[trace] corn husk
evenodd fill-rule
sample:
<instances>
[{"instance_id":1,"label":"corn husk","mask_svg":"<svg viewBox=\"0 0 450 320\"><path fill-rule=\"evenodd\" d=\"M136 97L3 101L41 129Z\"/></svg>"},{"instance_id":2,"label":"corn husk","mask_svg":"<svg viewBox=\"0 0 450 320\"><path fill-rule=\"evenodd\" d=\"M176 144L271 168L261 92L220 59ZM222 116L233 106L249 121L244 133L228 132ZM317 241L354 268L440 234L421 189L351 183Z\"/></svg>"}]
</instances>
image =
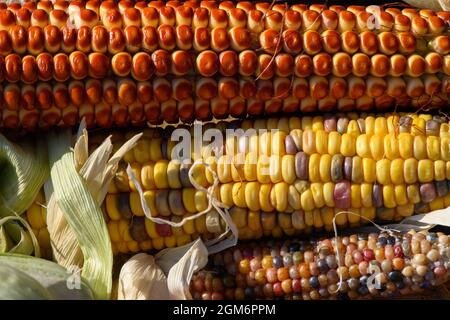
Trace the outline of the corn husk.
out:
<instances>
[{"instance_id":1,"label":"corn husk","mask_svg":"<svg viewBox=\"0 0 450 320\"><path fill-rule=\"evenodd\" d=\"M38 281L19 270L13 268L7 265L0 264L0 277L3 281L0 281L0 300L50 300L52 297L48 292Z\"/></svg>"},{"instance_id":2,"label":"corn husk","mask_svg":"<svg viewBox=\"0 0 450 320\"><path fill-rule=\"evenodd\" d=\"M39 256L39 252L32 243L36 243L34 235L24 221L20 216L32 203L48 177L49 173L46 145L40 139L36 141L27 140L20 146L8 141L4 136L0 134L0 175L3 179L0 179L0 218L11 217L16 217L13 219L3 220L0 227L4 230L0 232L1 253L10 251L23 254L32 254L34 250L35 256Z\"/></svg>"},{"instance_id":3,"label":"corn husk","mask_svg":"<svg viewBox=\"0 0 450 320\"><path fill-rule=\"evenodd\" d=\"M110 137L81 165L86 153L75 154L76 150L86 150L84 146L87 145L87 133L85 129L76 143L75 152L70 149L71 142L70 131L65 131L61 134L50 133L48 137L51 170L52 194L49 201L50 215L47 219L50 224L49 229L53 243L54 254L57 261L66 266L82 266L82 274L92 288L97 299L108 299L111 293L112 281L112 250L109 235L100 205L106 195L109 184L117 170L119 161L126 152L134 146L140 135L133 137L109 159L113 148ZM81 167L78 173L77 168Z\"/></svg>"},{"instance_id":4,"label":"corn husk","mask_svg":"<svg viewBox=\"0 0 450 320\"><path fill-rule=\"evenodd\" d=\"M71 149L71 133L67 130L60 133L53 132L48 135L49 153L51 168L51 178L54 190L53 195L57 204L75 235L78 243L83 254L84 260L82 268L82 274L92 289L96 299L109 299L112 283L112 265L113 261L111 244L108 232L101 209L87 188L84 180L75 169L74 155Z\"/></svg>"},{"instance_id":5,"label":"corn husk","mask_svg":"<svg viewBox=\"0 0 450 320\"><path fill-rule=\"evenodd\" d=\"M119 277L118 300L165 300L169 298L169 294L167 284L167 277L158 265L157 265L153 256L144 253L140 253L129 259L122 267Z\"/></svg>"},{"instance_id":6,"label":"corn husk","mask_svg":"<svg viewBox=\"0 0 450 320\"><path fill-rule=\"evenodd\" d=\"M208 251L202 240L200 239L181 247L162 250L154 257L147 254L137 254L124 264L120 273L119 280L118 299L121 300L191 300L192 298L189 289L189 284L194 273L206 266L208 259Z\"/></svg>"},{"instance_id":7,"label":"corn husk","mask_svg":"<svg viewBox=\"0 0 450 320\"><path fill-rule=\"evenodd\" d=\"M118 165L124 154L134 147L141 135L137 135L128 141L111 157L113 147L110 136L89 156L88 153L88 133L81 124L73 154L74 154L75 168L83 178L89 191L96 201L98 205L101 205L106 195L110 183L118 169ZM77 240L75 235L62 212L59 208L53 195L53 187L50 181L46 186L46 194L49 199L47 209L47 223L49 232L52 239L52 247L55 261L67 268L74 265L81 267L83 264L83 254Z\"/></svg>"},{"instance_id":8,"label":"corn husk","mask_svg":"<svg viewBox=\"0 0 450 320\"><path fill-rule=\"evenodd\" d=\"M29 256L8 254L0 254L0 287L0 300L7 299L63 299L68 300L81 299L85 300L93 298L92 291L83 279L76 273L70 273L64 268L53 262Z\"/></svg>"},{"instance_id":9,"label":"corn husk","mask_svg":"<svg viewBox=\"0 0 450 320\"><path fill-rule=\"evenodd\" d=\"M449 11L450 9L450 0L425 0L427 1L419 0L405 0L403 1L407 3L414 7L426 9L430 9L434 11Z\"/></svg>"},{"instance_id":10,"label":"corn husk","mask_svg":"<svg viewBox=\"0 0 450 320\"><path fill-rule=\"evenodd\" d=\"M19 216L8 216L0 219L0 253L9 253L26 254L28 255L34 252L35 257L40 257L40 248L39 243L30 225L26 220ZM11 234L11 230L14 230L20 234L20 239L15 245L8 233L8 229ZM18 222L22 224L18 224Z\"/></svg>"},{"instance_id":11,"label":"corn husk","mask_svg":"<svg viewBox=\"0 0 450 320\"><path fill-rule=\"evenodd\" d=\"M12 246L12 241L9 236L4 226L2 226L4 225L0 226L0 253L4 253L9 251L9 250L13 245Z\"/></svg>"}]
</instances>

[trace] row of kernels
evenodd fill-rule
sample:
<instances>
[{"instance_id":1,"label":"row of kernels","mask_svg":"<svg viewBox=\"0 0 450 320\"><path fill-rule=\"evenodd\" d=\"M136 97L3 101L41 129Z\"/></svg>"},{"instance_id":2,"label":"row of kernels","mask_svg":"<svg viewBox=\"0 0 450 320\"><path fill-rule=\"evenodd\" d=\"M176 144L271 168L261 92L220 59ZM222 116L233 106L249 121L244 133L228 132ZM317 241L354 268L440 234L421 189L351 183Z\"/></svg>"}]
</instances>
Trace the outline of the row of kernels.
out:
<instances>
[{"instance_id":1,"label":"row of kernels","mask_svg":"<svg viewBox=\"0 0 450 320\"><path fill-rule=\"evenodd\" d=\"M272 184L261 184L257 182L244 182L230 183L221 185L218 194L218 199L227 206L236 206L242 208L248 208L253 211L261 210L268 212L274 211L283 212L289 212L302 209L307 211L326 206L342 208L381 207L391 208L422 203L434 203L436 207L441 202L443 207L446 202L450 201L448 181L432 183L404 185L381 185L368 183L354 184L344 180L336 183L331 182L323 183L318 182L309 184L303 181L297 180L292 186L283 182Z\"/></svg>"},{"instance_id":2,"label":"row of kernels","mask_svg":"<svg viewBox=\"0 0 450 320\"><path fill-rule=\"evenodd\" d=\"M311 130L306 130L302 132L298 130L293 130L285 139L285 146L279 150L274 150L273 154L278 154L283 151L292 154L302 151L311 156L314 153L335 155L333 154L341 154L347 157L357 155L363 158L372 158L376 160L387 158L391 160L399 158L407 159L414 156L417 160L424 159L438 160L441 159L446 161L450 160L450 137L444 136L440 137L436 136L414 135L410 133L401 133L397 134L391 133L385 135L380 133L371 135L365 134L356 135L349 133L340 134L338 131L327 132L323 130L319 130L315 132ZM274 138L279 138L279 135L273 134ZM264 137L261 134L260 140ZM267 154L271 153L265 153L260 151L260 153Z\"/></svg>"},{"instance_id":3,"label":"row of kernels","mask_svg":"<svg viewBox=\"0 0 450 320\"><path fill-rule=\"evenodd\" d=\"M207 209L209 203L206 193L192 188L184 188L182 189L170 189L148 190L144 192L143 196L153 217L167 217L172 215L179 216L183 216L203 211ZM107 194L105 201L105 208L109 217L113 220L119 220L122 218L130 218L133 216L144 217L144 212L142 208L140 195L136 192L125 193L119 193Z\"/></svg>"},{"instance_id":4,"label":"row of kernels","mask_svg":"<svg viewBox=\"0 0 450 320\"><path fill-rule=\"evenodd\" d=\"M224 153L257 151L268 154L272 153L281 154L285 152L291 153L295 150L309 152L316 150L320 153L354 153L353 148L355 141L357 147L363 142L367 142L367 148L372 142L374 151L376 157L383 157L385 152L387 157L394 160L400 152L408 154L415 149L411 146L417 145L417 155L420 159L427 151L427 157L436 158L439 152L443 158L447 158L449 153L447 140L450 136L449 124L441 117L426 115L390 115L386 117L380 116L375 117L370 115L359 118L355 113L348 116L329 116L277 118L250 120L245 120L241 122L221 122L217 124L206 124L203 129L217 128L224 134L227 128L240 128L246 132L243 136L238 133L225 139ZM126 163L138 162L143 164L149 161L172 158L172 152L177 142L168 138L174 128L170 127L162 133L166 136L161 138L161 132L148 130L137 146L123 157ZM200 155L206 157L204 153L211 150L211 146L202 141L203 147ZM189 150L188 158L195 156L195 150ZM192 137L194 133L194 126L187 127ZM440 151L438 150L436 137L440 138ZM250 129L255 129L254 133L246 131ZM422 150L419 146L427 147Z\"/></svg>"},{"instance_id":5,"label":"row of kernels","mask_svg":"<svg viewBox=\"0 0 450 320\"><path fill-rule=\"evenodd\" d=\"M362 158L358 156L346 157L341 154L321 154L315 153L310 156L303 152L298 152L294 155L290 154L269 156L264 155L258 156L255 152L251 152L246 155L240 154L234 157L227 155L222 156L217 160L212 156L206 159L204 164L196 164L192 169L192 164L182 163L176 160L160 160L156 162L148 162L141 166L138 162L130 165L137 180L145 190L193 188L193 186L189 177L190 170L193 181L203 187L207 187L213 184L216 178L223 184L233 182L256 181L262 184L285 182L291 186L297 179L313 182L337 182L345 179L354 183L378 183L384 185L392 184L397 185L403 184L426 183L450 179L450 161L409 158L381 159L377 161L370 157ZM120 167L110 187L110 193L136 191L136 187L129 178L124 167Z\"/></svg>"}]
</instances>

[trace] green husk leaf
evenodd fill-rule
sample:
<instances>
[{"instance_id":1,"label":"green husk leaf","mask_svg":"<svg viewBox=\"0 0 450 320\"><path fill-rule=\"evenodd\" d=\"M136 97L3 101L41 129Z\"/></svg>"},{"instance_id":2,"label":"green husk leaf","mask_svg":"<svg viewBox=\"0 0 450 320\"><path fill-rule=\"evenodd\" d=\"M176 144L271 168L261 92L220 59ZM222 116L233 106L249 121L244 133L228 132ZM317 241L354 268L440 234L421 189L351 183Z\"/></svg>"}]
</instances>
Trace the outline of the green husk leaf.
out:
<instances>
[{"instance_id":1,"label":"green husk leaf","mask_svg":"<svg viewBox=\"0 0 450 320\"><path fill-rule=\"evenodd\" d=\"M31 205L39 191L49 176L48 160L46 147L42 140L33 141L27 140L20 146L9 141L4 136L0 134L0 177L0 218L11 217L19 217ZM16 244L14 252L25 254L30 254L33 252L32 239L34 235L30 235L24 228L15 221L7 221L2 223L12 242ZM14 219L19 221L23 224L24 219ZM39 256L39 252L35 252L35 255ZM28 231L32 230L27 227Z\"/></svg>"},{"instance_id":2,"label":"green husk leaf","mask_svg":"<svg viewBox=\"0 0 450 320\"><path fill-rule=\"evenodd\" d=\"M71 148L71 134L68 129L57 133L53 132L49 133L48 138L49 157L51 166L51 178L53 186L55 201L75 234L83 254L84 260L82 271L82 275L86 280L93 291L96 299L109 299L112 287L112 272L113 258L111 244L107 227L100 207L88 189L85 181L76 170L74 154Z\"/></svg>"},{"instance_id":3,"label":"green husk leaf","mask_svg":"<svg viewBox=\"0 0 450 320\"><path fill-rule=\"evenodd\" d=\"M79 273L71 272L53 262L29 256L12 254L0 254L0 267L5 266L21 272L35 281L44 289L47 294L46 298L66 300L80 300L78 299L88 300L93 299L93 295L92 291L83 278L79 276ZM36 287L34 283L30 281L30 284L20 285L17 283L10 283L8 289L15 292L16 295L26 295L28 286ZM0 299L6 298L5 293L0 288ZM0 287L2 285L0 280Z\"/></svg>"},{"instance_id":4,"label":"green husk leaf","mask_svg":"<svg viewBox=\"0 0 450 320\"><path fill-rule=\"evenodd\" d=\"M10 235L11 233L20 234L20 240L14 245L11 241L8 251L0 251L1 254L6 252L30 255L34 252L35 257L40 257L40 249L38 240L33 232L31 227L26 220L19 216L8 216L0 219L0 227L6 226L5 230L8 230ZM24 225L28 232L23 228ZM19 221L22 225L18 224Z\"/></svg>"},{"instance_id":5,"label":"green husk leaf","mask_svg":"<svg viewBox=\"0 0 450 320\"><path fill-rule=\"evenodd\" d=\"M36 280L20 270L15 269L5 264L0 263L0 277L3 281L0 281L0 300L50 300L52 298L48 291Z\"/></svg>"}]
</instances>

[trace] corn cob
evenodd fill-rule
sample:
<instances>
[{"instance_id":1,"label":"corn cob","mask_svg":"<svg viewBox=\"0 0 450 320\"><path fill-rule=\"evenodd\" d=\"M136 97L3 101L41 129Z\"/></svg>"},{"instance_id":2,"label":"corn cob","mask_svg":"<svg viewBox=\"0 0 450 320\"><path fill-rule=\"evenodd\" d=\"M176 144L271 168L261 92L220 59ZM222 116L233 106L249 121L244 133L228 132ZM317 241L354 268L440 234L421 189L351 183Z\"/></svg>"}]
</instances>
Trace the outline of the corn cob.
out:
<instances>
[{"instance_id":1,"label":"corn cob","mask_svg":"<svg viewBox=\"0 0 450 320\"><path fill-rule=\"evenodd\" d=\"M371 173L375 183L356 181L353 169L349 171L350 162L341 157L342 177L335 182L310 182L309 172L294 181L294 189L284 190L276 186L289 182L260 183L257 175L255 181L242 182L241 177L247 178L246 172L240 177L238 172L231 171L230 181L224 181L225 172L215 169L222 183L216 196L221 201L230 206L230 214L239 231L239 239L256 239L265 236L280 237L284 235L291 236L322 230L332 231L332 221L336 214L344 209L355 214L340 215L335 218L339 227L354 227L365 223L361 217L379 221L398 221L415 213L424 213L450 206L448 160L434 160L432 168L427 158L429 153L433 160L449 153L445 149L438 151L435 139L448 140L448 125L442 118L424 115L376 117L369 115L360 117L354 114L336 116L248 120L214 125L206 124L205 129L215 127L223 131L229 128L259 128L278 129L291 137L284 140L286 146L290 144L302 145L304 154L308 149L308 138L303 144L303 134L308 131L320 136L322 131L331 134L362 136L393 135L397 132L401 138L404 149L398 145L399 158L396 158L391 144L386 144L384 157L374 163L379 172ZM223 221L210 222L218 219L218 213L213 210L201 218L189 222L180 228L157 224L145 218L135 185L129 181L125 169L125 162L130 163L135 174L145 191L144 195L153 215L157 217L177 221L186 216L207 209L207 194L193 188L187 174L190 167L171 159L171 150L175 143L166 140L172 130L169 126L166 131L155 129L145 131L143 138L133 150L126 155L108 191L103 207L115 253L124 253L155 250L182 245L199 237L210 239L221 233L224 228ZM195 180L206 188L211 183L203 166L194 171ZM368 159L382 157L381 153L371 154L379 143L369 141ZM104 139L102 134L90 138L91 151ZM351 195L342 197L336 185L350 186ZM119 148L123 137L121 133L113 133L114 148ZM283 201L285 195L295 192L301 197ZM424 182L428 174L433 174L432 182ZM293 133L302 131L301 139ZM330 186L335 188L325 197ZM253 140L252 145L265 144ZM411 156L406 159L401 158L407 153ZM339 149L335 155L340 155L341 139ZM281 167L281 179L285 171ZM402 168L392 163L403 164ZM386 160L391 161L388 169ZM288 205L282 208L283 203Z\"/></svg>"},{"instance_id":2,"label":"corn cob","mask_svg":"<svg viewBox=\"0 0 450 320\"><path fill-rule=\"evenodd\" d=\"M219 123L216 127L223 131L228 128L280 129L272 138L254 136L247 141L243 138L233 147L229 140L225 142L231 149L243 153L248 161L253 154L257 159L264 148L271 148L271 160L267 162L268 175L258 173L263 167L258 161L234 166L224 161L209 158L205 160L217 174L220 184L216 194L217 199L231 208L231 216L238 228L240 239L258 238L264 235L290 235L322 229L331 230L332 219L337 212L347 210L370 219L382 221L396 221L416 213L424 213L450 206L449 181L448 125L442 118L425 115L376 117L372 116L360 117L351 114L347 116L287 118L225 123ZM175 142L167 140L172 129L168 127L167 131L149 130L135 148L125 156L124 161L130 163L135 175L145 191L147 202L154 216L176 219L205 210L207 206L206 193L194 189L188 177L189 165L170 158ZM134 215L144 217L136 187L130 182L123 163L109 189L104 208L109 218L129 226ZM212 177L204 166L198 166L193 172L194 180L205 188L212 185ZM338 225L358 226L363 221L357 216L340 217ZM116 242L121 243L136 239L115 236ZM202 236L208 230L204 227L196 231ZM119 133L114 139L119 145L122 138ZM328 141L328 147L323 146L321 141ZM158 234L153 233L153 238L162 238ZM351 149L354 154L347 154L347 148ZM246 149L247 143L251 148L250 152ZM122 244L121 252L127 248ZM206 148L200 152L205 155ZM154 224L147 219L145 223ZM206 125L205 129L215 126Z\"/></svg>"},{"instance_id":3,"label":"corn cob","mask_svg":"<svg viewBox=\"0 0 450 320\"><path fill-rule=\"evenodd\" d=\"M50 236L47 227L46 216L45 199L42 191L37 196L34 202L29 209L28 208L23 217L28 222L32 229L37 239L40 246L40 250L42 258L48 259L52 259L52 250L50 240Z\"/></svg>"},{"instance_id":4,"label":"corn cob","mask_svg":"<svg viewBox=\"0 0 450 320\"><path fill-rule=\"evenodd\" d=\"M444 202L446 206L450 206L449 197L439 199L442 204L405 205L394 208L380 208L370 207L352 208L345 210L354 214L338 214L342 209L326 207L309 211L297 210L290 212L283 212L252 210L232 206L229 211L231 217L238 230L239 240L251 240L267 237L279 238L285 236L298 236L323 231L329 232L333 230L333 218L336 217L337 228L356 227L361 226L367 223L365 219L387 222L399 221L415 213L426 213L432 210L441 209ZM125 253L158 250L168 247L180 246L199 237L206 240L219 236L225 227L222 220L216 225L207 222L218 217L218 213L213 210L209 212L204 216L188 222L181 228L175 228L155 223L145 217L141 207L139 197L135 191L130 193L108 194L104 206L105 214L109 219L108 224L114 253ZM146 191L145 196L154 216L176 222L180 221L184 217L196 212L205 210L207 206L206 195L191 188L185 188L181 190L169 190Z\"/></svg>"},{"instance_id":5,"label":"corn cob","mask_svg":"<svg viewBox=\"0 0 450 320\"><path fill-rule=\"evenodd\" d=\"M449 237L441 233L427 232L389 235L387 232L353 235L337 238L339 257L336 252L336 238L316 241L298 241L294 240L243 245L217 254L210 258L210 264L206 269L197 273L191 282L190 289L194 299L212 300L234 299L243 300L280 298L290 300L353 299L389 298L401 295L419 294L445 283L450 277L448 261L450 256Z\"/></svg>"},{"instance_id":6,"label":"corn cob","mask_svg":"<svg viewBox=\"0 0 450 320\"><path fill-rule=\"evenodd\" d=\"M1 106L1 127L9 129L23 128L32 131L39 127L45 129L55 126L72 126L85 116L88 126L138 125L186 122L231 116L238 117L297 111L308 112L385 110L395 107L448 107L449 41L445 24L449 19L448 14L423 11L387 9L378 13L373 8L332 6L329 11L325 6L284 5L220 2L155 2L145 3L104 1L44 2L23 5L11 4L0 10L0 57L0 79L7 79ZM75 29L64 26L69 16L80 8L82 13L75 16ZM381 24L379 30L369 30L370 15L375 15Z\"/></svg>"},{"instance_id":7,"label":"corn cob","mask_svg":"<svg viewBox=\"0 0 450 320\"><path fill-rule=\"evenodd\" d=\"M99 127L122 126L129 124L142 125L146 122L156 125L166 123L189 123L196 119L207 121L214 117L218 119L229 116L240 117L247 115L258 116L266 114L304 112L353 111L386 110L394 106L398 108L445 107L448 103L448 78L440 79L433 75L425 75L419 78L401 77L390 77L386 78L370 77L363 79L353 76L343 78L332 76L327 77L315 76L304 78L290 78L276 77L270 80L254 80L244 77L239 78L223 77L219 79L182 77L171 79L157 78L152 81L142 81L136 82L128 78L118 80L89 78L54 84L42 81L32 85L15 83L5 84L0 97L1 126L9 129L22 128L31 131L38 127L47 128L54 126L72 126L85 116L88 127L99 126Z\"/></svg>"}]
</instances>

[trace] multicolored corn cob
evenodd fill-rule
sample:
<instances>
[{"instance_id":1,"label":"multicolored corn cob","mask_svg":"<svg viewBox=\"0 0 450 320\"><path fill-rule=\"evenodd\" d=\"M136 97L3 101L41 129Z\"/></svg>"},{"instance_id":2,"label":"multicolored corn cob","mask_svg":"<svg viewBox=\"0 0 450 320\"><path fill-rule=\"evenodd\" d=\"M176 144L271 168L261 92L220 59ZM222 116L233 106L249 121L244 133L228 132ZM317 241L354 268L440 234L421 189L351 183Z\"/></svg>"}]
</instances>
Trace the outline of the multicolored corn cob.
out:
<instances>
[{"instance_id":1,"label":"multicolored corn cob","mask_svg":"<svg viewBox=\"0 0 450 320\"><path fill-rule=\"evenodd\" d=\"M211 146L204 144L198 154L191 154L192 159L200 158L216 173L219 184L215 194L216 199L230 208L230 214L239 231L240 239L251 239L271 236L294 235L323 229L331 231L333 217L340 211L349 211L355 213L336 217L338 226L357 226L365 222L361 217L383 221L397 221L416 213L424 213L450 206L450 161L448 123L444 118L421 115L356 116L351 114L346 116L276 118L207 124L202 129L216 128L225 133L227 128L256 129L252 135L224 139L224 154L218 158L210 154ZM207 210L208 198L205 192L194 188L188 175L191 165L172 158L172 151L177 142L169 140L174 129L169 127L164 130L148 130L132 151L126 155L109 189L104 208L112 230L116 230L113 242L121 246L120 252L128 250L127 241L138 251L138 242L157 239L156 248L176 245L178 235L183 237L180 243L199 236L210 238L224 230L223 222L208 227L207 219L215 220L219 215L214 210L202 218L191 222L177 231L170 227L156 224L145 218L136 187L129 179L125 169L128 162L144 191L144 195L153 216L179 222L183 217ZM211 187L214 181L212 173L201 164L192 169L192 179L205 188ZM118 133L112 137L119 147L127 136ZM258 133L257 129L266 129L265 133ZM133 236L135 230L140 230L139 235ZM104 138L100 134L99 142Z\"/></svg>"},{"instance_id":2,"label":"multicolored corn cob","mask_svg":"<svg viewBox=\"0 0 450 320\"><path fill-rule=\"evenodd\" d=\"M304 241L290 240L283 242L271 242L243 244L212 256L208 267L194 275L190 289L194 299L212 300L235 299L240 300L267 299L308 300L333 299L357 299L390 298L400 295L419 294L430 288L436 287L448 281L450 274L449 268L450 244L448 236L441 233L427 232L399 234L390 234L383 232L339 237L337 241L339 256L336 252L336 242L335 238L316 241Z\"/></svg>"}]
</instances>

